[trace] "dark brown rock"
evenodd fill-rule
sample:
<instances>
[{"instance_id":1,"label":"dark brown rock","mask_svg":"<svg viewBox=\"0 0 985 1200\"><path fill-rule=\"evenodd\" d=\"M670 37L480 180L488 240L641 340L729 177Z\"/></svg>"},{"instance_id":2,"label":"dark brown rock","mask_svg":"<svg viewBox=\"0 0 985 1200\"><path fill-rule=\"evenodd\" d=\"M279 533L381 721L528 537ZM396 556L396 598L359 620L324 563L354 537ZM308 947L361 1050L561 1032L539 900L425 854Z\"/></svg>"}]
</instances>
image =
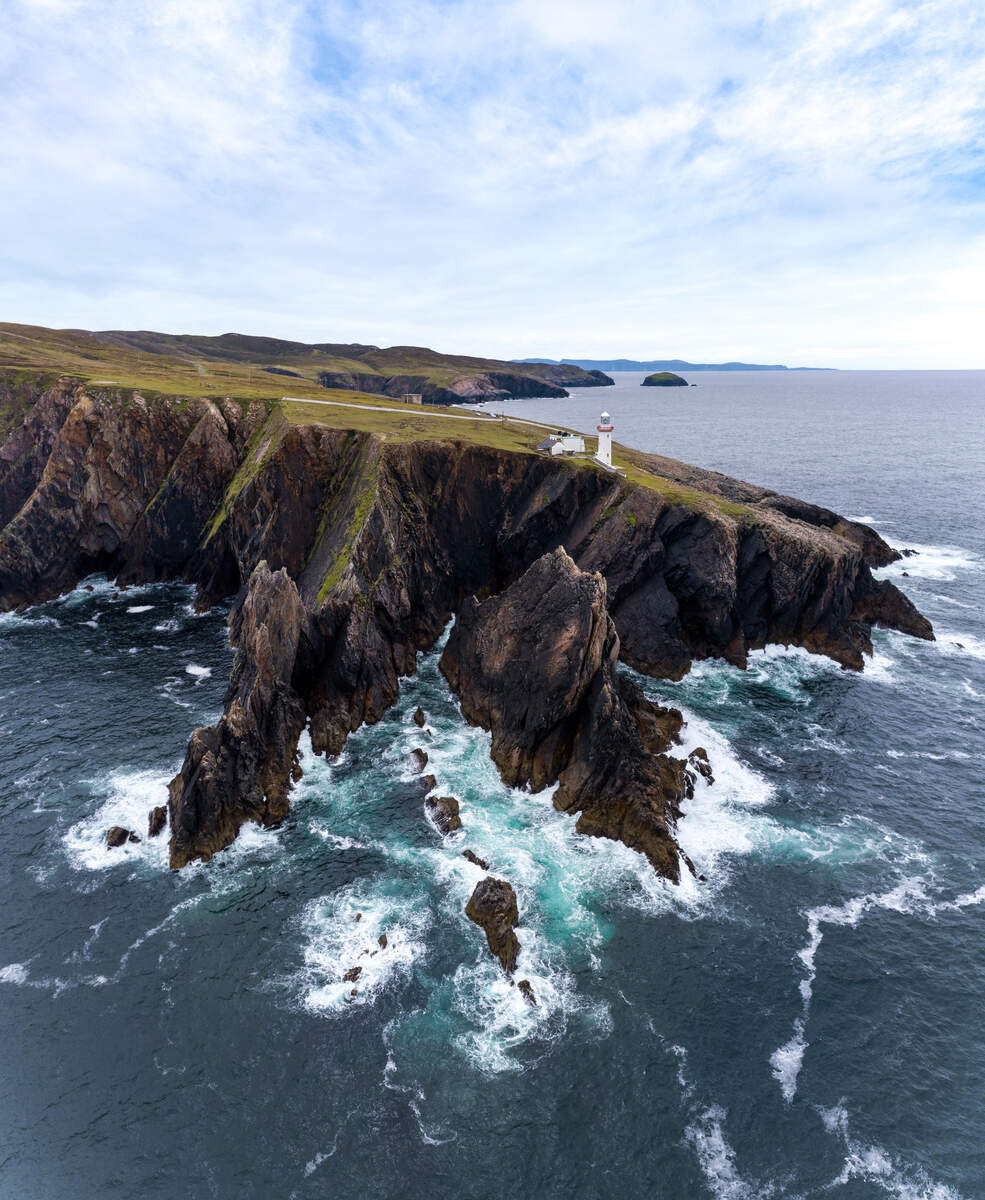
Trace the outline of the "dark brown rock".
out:
<instances>
[{"instance_id":1,"label":"dark brown rock","mask_svg":"<svg viewBox=\"0 0 985 1200\"><path fill-rule=\"evenodd\" d=\"M384 933L379 936L378 940L378 944L381 949L386 949L388 945L388 940L387 935Z\"/></svg>"},{"instance_id":2,"label":"dark brown rock","mask_svg":"<svg viewBox=\"0 0 985 1200\"><path fill-rule=\"evenodd\" d=\"M532 986L529 981L524 979L519 981L517 985L526 1002L533 1007L537 1007L537 1001Z\"/></svg>"},{"instance_id":3,"label":"dark brown rock","mask_svg":"<svg viewBox=\"0 0 985 1200\"><path fill-rule=\"evenodd\" d=\"M488 863L484 860L476 855L472 850L467 848L463 852L463 856L469 861L483 870L489 870Z\"/></svg>"},{"instance_id":4,"label":"dark brown rock","mask_svg":"<svg viewBox=\"0 0 985 1200\"><path fill-rule=\"evenodd\" d=\"M361 966L355 966L344 973L342 978L344 982L356 982L359 978L362 972Z\"/></svg>"},{"instance_id":5,"label":"dark brown rock","mask_svg":"<svg viewBox=\"0 0 985 1200\"><path fill-rule=\"evenodd\" d=\"M418 727L424 727L426 719L425 715L420 705L416 710L413 716L413 720Z\"/></svg>"},{"instance_id":6,"label":"dark brown rock","mask_svg":"<svg viewBox=\"0 0 985 1200\"><path fill-rule=\"evenodd\" d=\"M679 713L650 704L635 685L615 671L620 642L605 607L605 582L600 576L582 572L562 549L542 557L513 586L481 604L474 600L462 608L441 660L441 669L460 699L465 718L492 731L492 756L507 784L539 790L559 780L554 804L565 811L579 812L578 831L614 838L645 854L660 873L675 881L679 878L679 857L671 831L688 783L684 762L665 753L683 724Z\"/></svg>"},{"instance_id":7,"label":"dark brown rock","mask_svg":"<svg viewBox=\"0 0 985 1200\"><path fill-rule=\"evenodd\" d=\"M437 782L436 777L432 774L423 775L422 782L426 790L431 792L436 786Z\"/></svg>"},{"instance_id":8,"label":"dark brown rock","mask_svg":"<svg viewBox=\"0 0 985 1200\"><path fill-rule=\"evenodd\" d=\"M231 639L237 648L225 712L218 725L194 731L181 772L170 784L171 864L175 869L195 857L206 859L232 842L244 821L252 820L268 828L279 824L287 813L291 768L305 721L305 708L292 682L298 653L307 620L296 586L284 569L274 572L262 561L251 576L248 594L231 620Z\"/></svg>"},{"instance_id":9,"label":"dark brown rock","mask_svg":"<svg viewBox=\"0 0 985 1200\"><path fill-rule=\"evenodd\" d=\"M508 882L491 877L487 877L478 882L466 906L466 916L485 931L490 951L500 962L507 974L513 974L521 947L514 931L519 922L518 908L514 890Z\"/></svg>"},{"instance_id":10,"label":"dark brown rock","mask_svg":"<svg viewBox=\"0 0 985 1200\"><path fill-rule=\"evenodd\" d=\"M431 817L443 835L453 832L461 828L462 824L459 813L459 801L453 797L429 797L426 801L426 806Z\"/></svg>"},{"instance_id":11,"label":"dark brown rock","mask_svg":"<svg viewBox=\"0 0 985 1200\"><path fill-rule=\"evenodd\" d=\"M411 755L419 771L423 772L428 763L429 757L426 751L419 747L411 750Z\"/></svg>"},{"instance_id":12,"label":"dark brown rock","mask_svg":"<svg viewBox=\"0 0 985 1200\"><path fill-rule=\"evenodd\" d=\"M167 807L164 805L153 807L149 815L148 822L148 836L152 838L157 836L165 829L167 822Z\"/></svg>"},{"instance_id":13,"label":"dark brown rock","mask_svg":"<svg viewBox=\"0 0 985 1200\"><path fill-rule=\"evenodd\" d=\"M194 732L171 796L172 864L209 857L232 840L245 819L273 826L287 811L297 733L307 721L316 753L338 754L351 731L379 719L398 698L401 677L414 672L417 652L433 645L466 596L499 593L545 553L563 544L582 570L603 574L622 661L650 674L679 678L695 658L718 656L742 666L749 651L773 642L800 645L860 669L876 622L929 638L930 627L892 583L874 581L870 569L900 557L874 531L817 506L665 458L618 448L628 463L658 481L653 488L604 472L450 439L401 443L361 431L287 422L258 402L142 395L64 378L50 385L35 374L27 386L0 368L0 403L22 415L0 447L0 610L13 610L57 596L94 570L105 570L122 584L181 578L195 584L198 611L225 597L236 597L229 628L237 653L224 716L213 728ZM645 709L630 703L647 745ZM554 754L542 746L535 756L540 771Z\"/></svg>"},{"instance_id":14,"label":"dark brown rock","mask_svg":"<svg viewBox=\"0 0 985 1200\"><path fill-rule=\"evenodd\" d=\"M125 828L117 826L113 826L107 831L106 838L107 848L116 848L124 844L128 841L140 841L131 831Z\"/></svg>"},{"instance_id":15,"label":"dark brown rock","mask_svg":"<svg viewBox=\"0 0 985 1200\"><path fill-rule=\"evenodd\" d=\"M687 760L689 765L708 781L709 785L714 782L713 772L710 764L707 752L703 747L698 747L689 754Z\"/></svg>"}]
</instances>

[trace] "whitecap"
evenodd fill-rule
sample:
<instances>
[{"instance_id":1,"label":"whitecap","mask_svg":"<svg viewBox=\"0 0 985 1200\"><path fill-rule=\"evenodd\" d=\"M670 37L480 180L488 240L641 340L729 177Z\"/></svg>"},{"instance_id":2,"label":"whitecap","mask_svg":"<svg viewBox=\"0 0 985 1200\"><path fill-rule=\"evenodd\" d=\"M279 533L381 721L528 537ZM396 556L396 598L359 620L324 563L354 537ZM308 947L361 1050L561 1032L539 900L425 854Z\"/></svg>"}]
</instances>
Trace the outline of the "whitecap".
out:
<instances>
[{"instance_id":1,"label":"whitecap","mask_svg":"<svg viewBox=\"0 0 985 1200\"><path fill-rule=\"evenodd\" d=\"M807 941L797 953L804 975L799 985L802 1011L795 1019L792 1038L774 1052L770 1059L771 1069L788 1104L794 1098L806 1048L805 1034L817 971L816 958L823 939L822 925L855 927L866 913L873 909L882 909L904 914L921 914L931 917L941 912L960 909L985 902L985 886L951 900L933 899L927 895L927 880L922 877L906 877L884 893L869 893L849 899L839 905L824 905L806 911L808 934Z\"/></svg>"},{"instance_id":2,"label":"whitecap","mask_svg":"<svg viewBox=\"0 0 985 1200\"><path fill-rule=\"evenodd\" d=\"M128 606L126 610L127 614L141 614L151 610L156 606L152 605L138 605L134 606Z\"/></svg>"},{"instance_id":3,"label":"whitecap","mask_svg":"<svg viewBox=\"0 0 985 1200\"><path fill-rule=\"evenodd\" d=\"M979 571L985 568L985 560L965 548L947 545L927 545L913 544L907 547L915 552L911 555L904 557L887 566L877 569L874 574L900 579L904 571L912 578L951 582L955 580L960 572Z\"/></svg>"},{"instance_id":4,"label":"whitecap","mask_svg":"<svg viewBox=\"0 0 985 1200\"><path fill-rule=\"evenodd\" d=\"M207 667L196 664L189 664L184 667L186 673L196 678L197 681L201 681L210 677L212 673L212 669Z\"/></svg>"},{"instance_id":5,"label":"whitecap","mask_svg":"<svg viewBox=\"0 0 985 1200\"><path fill-rule=\"evenodd\" d=\"M161 869L167 868L168 859L168 839L163 834L153 839L146 836L150 809L167 802L167 786L177 769L167 773L150 770L132 772L116 771L94 785L106 798L90 814L71 826L62 837L62 843L73 870L103 870L125 863L138 862ZM127 842L111 850L106 844L106 833L111 826L120 826L136 833L142 839L139 843Z\"/></svg>"},{"instance_id":6,"label":"whitecap","mask_svg":"<svg viewBox=\"0 0 985 1200\"><path fill-rule=\"evenodd\" d=\"M18 985L22 985L27 982L29 974L26 963L12 963L0 969L0 982L8 983Z\"/></svg>"},{"instance_id":7,"label":"whitecap","mask_svg":"<svg viewBox=\"0 0 985 1200\"><path fill-rule=\"evenodd\" d=\"M303 953L304 967L301 978L304 1005L313 1011L334 1016L355 1005L372 1003L382 989L408 976L414 963L426 956L424 937L431 919L426 897L415 892L401 892L397 883L382 880L357 882L329 896L308 903L300 923L305 940ZM358 978L346 981L342 976L358 967ZM385 936L385 949L379 942Z\"/></svg>"},{"instance_id":8,"label":"whitecap","mask_svg":"<svg viewBox=\"0 0 985 1200\"><path fill-rule=\"evenodd\" d=\"M967 656L985 661L985 641L974 634L938 629L936 645L940 652L946 655Z\"/></svg>"},{"instance_id":9,"label":"whitecap","mask_svg":"<svg viewBox=\"0 0 985 1200\"><path fill-rule=\"evenodd\" d=\"M846 1107L842 1103L829 1108L818 1108L819 1113L828 1132L839 1137L846 1152L842 1169L838 1176L828 1184L826 1190L844 1186L854 1180L874 1184L887 1194L900 1200L961 1200L960 1195L950 1187L932 1180L921 1167L914 1168L902 1163L878 1144L867 1144L852 1136Z\"/></svg>"},{"instance_id":10,"label":"whitecap","mask_svg":"<svg viewBox=\"0 0 985 1200\"><path fill-rule=\"evenodd\" d=\"M684 1140L694 1151L708 1187L717 1200L760 1200L775 1194L775 1187L741 1178L737 1168L735 1151L725 1138L724 1125L728 1113L717 1104L704 1109L685 1130Z\"/></svg>"}]
</instances>

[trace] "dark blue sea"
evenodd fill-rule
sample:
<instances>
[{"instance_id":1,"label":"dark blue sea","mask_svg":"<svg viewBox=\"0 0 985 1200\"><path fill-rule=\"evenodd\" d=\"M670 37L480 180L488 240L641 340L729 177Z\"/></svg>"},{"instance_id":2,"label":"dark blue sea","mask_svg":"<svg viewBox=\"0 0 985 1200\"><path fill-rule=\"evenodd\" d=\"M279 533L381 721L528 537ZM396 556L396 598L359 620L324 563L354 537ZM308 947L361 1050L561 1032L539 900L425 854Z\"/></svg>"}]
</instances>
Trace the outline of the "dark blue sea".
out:
<instances>
[{"instance_id":1,"label":"dark blue sea","mask_svg":"<svg viewBox=\"0 0 985 1200\"><path fill-rule=\"evenodd\" d=\"M392 711L330 763L306 753L290 820L274 833L251 828L211 863L169 873L163 838L106 851L105 829L117 823L144 831L194 727L218 717L231 660L223 609L198 617L183 586L119 589L98 577L52 604L0 619L0 1196L13 1200L329 1198L794 1198L944 1200L985 1196L985 373L765 373L696 375L696 389L640 389L638 375L561 401L515 401L508 412L593 429L602 406L612 412L618 440L763 484L869 522L892 544L917 553L884 570L935 623L934 644L880 631L863 675L801 652L773 649L753 655L748 671L702 662L678 685L644 680L648 693L685 711L687 747L706 746L717 778L688 805L680 840L708 882L668 886L625 846L580 836L549 799L506 789L488 758L489 735L464 725L429 653ZM481 872L460 855L467 845L518 888L522 970L540 1002L532 1009L503 977L462 908ZM427 821L408 752L423 741L410 716L420 703L428 717L430 769L462 805L463 832L444 842ZM356 996L341 974L361 965Z\"/></svg>"}]
</instances>

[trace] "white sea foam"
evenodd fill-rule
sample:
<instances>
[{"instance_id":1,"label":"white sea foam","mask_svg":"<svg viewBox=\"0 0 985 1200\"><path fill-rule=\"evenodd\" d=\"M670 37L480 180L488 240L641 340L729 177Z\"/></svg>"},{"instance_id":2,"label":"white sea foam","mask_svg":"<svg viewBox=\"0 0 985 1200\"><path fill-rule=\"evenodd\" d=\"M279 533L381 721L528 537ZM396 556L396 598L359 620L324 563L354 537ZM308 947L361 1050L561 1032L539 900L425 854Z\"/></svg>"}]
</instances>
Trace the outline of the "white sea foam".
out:
<instances>
[{"instance_id":1,"label":"white sea foam","mask_svg":"<svg viewBox=\"0 0 985 1200\"><path fill-rule=\"evenodd\" d=\"M867 1144L852 1136L847 1111L843 1103L830 1108L820 1108L819 1112L828 1132L839 1137L843 1143L846 1154L841 1172L828 1186L826 1190L844 1186L853 1180L871 1183L898 1200L961 1200L959 1193L947 1186L934 1181L920 1168L911 1168L901 1162L879 1145Z\"/></svg>"},{"instance_id":2,"label":"white sea foam","mask_svg":"<svg viewBox=\"0 0 985 1200\"><path fill-rule=\"evenodd\" d=\"M951 900L934 899L927 894L927 880L922 877L906 877L893 888L881 893L870 893L849 899L840 905L820 906L806 911L808 934L806 944L796 953L805 974L799 985L802 1010L795 1020L791 1039L775 1051L770 1060L771 1068L787 1103L793 1100L807 1045L805 1034L817 971L816 959L823 937L822 927L826 925L855 927L869 910L881 909L909 915L918 914L931 917L941 912L960 909L985 902L985 886Z\"/></svg>"},{"instance_id":3,"label":"white sea foam","mask_svg":"<svg viewBox=\"0 0 985 1200\"><path fill-rule=\"evenodd\" d=\"M155 838L147 837L148 816L152 808L167 802L167 786L175 771L167 773L146 770L134 772L116 771L94 786L106 797L94 811L70 827L63 836L62 845L74 870L100 871L125 863L132 865L139 863L166 870L168 859L168 840L164 833ZM119 826L134 831L142 840L138 843L127 842L111 850L106 844L106 833L111 826Z\"/></svg>"},{"instance_id":4,"label":"white sea foam","mask_svg":"<svg viewBox=\"0 0 985 1200\"><path fill-rule=\"evenodd\" d=\"M974 611L978 608L976 605L959 600L941 593L932 593L933 598L941 602L952 606Z\"/></svg>"},{"instance_id":5,"label":"white sea foam","mask_svg":"<svg viewBox=\"0 0 985 1200\"><path fill-rule=\"evenodd\" d=\"M61 623L54 615L40 614L35 610L21 614L12 611L0 614L0 633L9 630L15 630L45 626L53 628L61 628Z\"/></svg>"},{"instance_id":6,"label":"white sea foam","mask_svg":"<svg viewBox=\"0 0 985 1200\"><path fill-rule=\"evenodd\" d=\"M184 667L186 673L194 677L197 681L201 681L210 677L212 673L212 669L207 667L196 664L188 664Z\"/></svg>"},{"instance_id":7,"label":"white sea foam","mask_svg":"<svg viewBox=\"0 0 985 1200\"><path fill-rule=\"evenodd\" d=\"M961 572L980 571L985 569L985 560L963 547L911 544L908 548L916 552L912 555L902 558L876 572L880 576L899 579L905 571L911 578L953 582Z\"/></svg>"},{"instance_id":8,"label":"white sea foam","mask_svg":"<svg viewBox=\"0 0 985 1200\"><path fill-rule=\"evenodd\" d=\"M685 1141L694 1151L708 1187L716 1200L762 1200L775 1194L775 1187L743 1179L737 1170L734 1150L725 1137L724 1124L727 1117L726 1111L718 1105L712 1105L701 1112L685 1131Z\"/></svg>"},{"instance_id":9,"label":"white sea foam","mask_svg":"<svg viewBox=\"0 0 985 1200\"><path fill-rule=\"evenodd\" d=\"M938 628L936 632L937 638L935 645L943 654L950 656L965 656L985 661L985 640L973 634L957 631L945 630Z\"/></svg>"},{"instance_id":10,"label":"white sea foam","mask_svg":"<svg viewBox=\"0 0 985 1200\"><path fill-rule=\"evenodd\" d=\"M18 985L24 985L28 980L29 974L26 963L12 963L0 969L0 982L8 983Z\"/></svg>"},{"instance_id":11,"label":"white sea foam","mask_svg":"<svg viewBox=\"0 0 985 1200\"><path fill-rule=\"evenodd\" d=\"M128 606L126 610L127 614L141 614L152 610L156 606L152 605L137 605L133 606Z\"/></svg>"},{"instance_id":12,"label":"white sea foam","mask_svg":"<svg viewBox=\"0 0 985 1200\"><path fill-rule=\"evenodd\" d=\"M431 919L425 896L400 891L399 884L380 880L359 882L309 904L303 914L302 929L306 939L304 950L303 997L305 1005L313 1011L335 1015L354 1005L371 1004L382 989L409 974L414 963L424 957L427 951L424 938ZM361 968L357 981L345 981L342 976L354 968ZM378 942L383 934L388 941L385 949Z\"/></svg>"}]
</instances>

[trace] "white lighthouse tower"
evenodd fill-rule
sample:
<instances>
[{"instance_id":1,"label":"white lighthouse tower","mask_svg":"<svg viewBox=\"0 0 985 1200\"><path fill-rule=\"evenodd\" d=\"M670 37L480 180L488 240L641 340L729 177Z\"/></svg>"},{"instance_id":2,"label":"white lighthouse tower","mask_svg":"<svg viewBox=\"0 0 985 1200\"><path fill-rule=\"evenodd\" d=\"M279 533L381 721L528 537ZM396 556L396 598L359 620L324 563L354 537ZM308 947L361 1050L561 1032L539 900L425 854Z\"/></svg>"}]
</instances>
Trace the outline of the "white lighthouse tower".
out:
<instances>
[{"instance_id":1,"label":"white lighthouse tower","mask_svg":"<svg viewBox=\"0 0 985 1200\"><path fill-rule=\"evenodd\" d=\"M597 427L598 435L598 445L596 460L608 468L612 469L612 435L614 427L609 412L603 412L600 419L600 423Z\"/></svg>"}]
</instances>

